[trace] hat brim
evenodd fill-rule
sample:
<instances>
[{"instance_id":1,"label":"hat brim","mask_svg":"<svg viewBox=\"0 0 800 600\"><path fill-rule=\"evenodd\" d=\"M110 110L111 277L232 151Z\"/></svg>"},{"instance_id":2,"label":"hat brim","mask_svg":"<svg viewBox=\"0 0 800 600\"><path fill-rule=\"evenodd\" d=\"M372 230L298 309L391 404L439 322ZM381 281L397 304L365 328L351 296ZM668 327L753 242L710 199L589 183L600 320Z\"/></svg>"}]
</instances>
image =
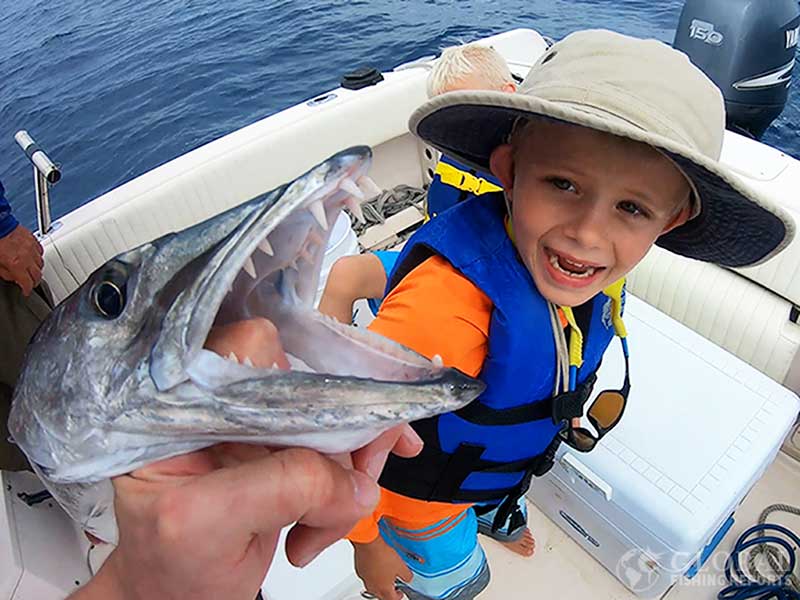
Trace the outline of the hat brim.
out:
<instances>
[{"instance_id":1,"label":"hat brim","mask_svg":"<svg viewBox=\"0 0 800 600\"><path fill-rule=\"evenodd\" d=\"M554 102L528 95L486 91L450 92L429 100L412 114L409 125L412 132L442 152L483 171L490 171L489 158L494 149L507 142L515 122L520 118L538 116L599 130L653 146L668 155L693 182L700 197L700 213L683 225L658 238L657 244L680 255L729 267L753 266L768 260L787 246L794 236L795 228L794 220L782 209L748 188L723 166L689 146L647 131L615 115L582 105Z\"/></svg>"}]
</instances>

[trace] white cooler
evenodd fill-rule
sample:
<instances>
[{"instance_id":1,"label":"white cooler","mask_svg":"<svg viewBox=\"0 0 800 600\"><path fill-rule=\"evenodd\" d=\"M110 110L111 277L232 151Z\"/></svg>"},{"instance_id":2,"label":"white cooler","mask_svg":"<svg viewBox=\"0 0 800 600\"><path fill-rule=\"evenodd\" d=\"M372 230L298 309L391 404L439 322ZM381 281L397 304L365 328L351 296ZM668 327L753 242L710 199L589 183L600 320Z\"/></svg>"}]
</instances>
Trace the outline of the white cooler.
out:
<instances>
[{"instance_id":1,"label":"white cooler","mask_svg":"<svg viewBox=\"0 0 800 600\"><path fill-rule=\"evenodd\" d=\"M544 512L627 587L642 598L662 596L681 576L692 577L733 523L733 512L775 457L798 414L798 398L782 386L693 331L629 294L625 319L629 334L632 389L622 421L591 453L581 454L563 444L552 471L535 480L527 496ZM605 356L594 392L619 388L623 381L624 365L618 340L614 340Z\"/></svg>"}]
</instances>

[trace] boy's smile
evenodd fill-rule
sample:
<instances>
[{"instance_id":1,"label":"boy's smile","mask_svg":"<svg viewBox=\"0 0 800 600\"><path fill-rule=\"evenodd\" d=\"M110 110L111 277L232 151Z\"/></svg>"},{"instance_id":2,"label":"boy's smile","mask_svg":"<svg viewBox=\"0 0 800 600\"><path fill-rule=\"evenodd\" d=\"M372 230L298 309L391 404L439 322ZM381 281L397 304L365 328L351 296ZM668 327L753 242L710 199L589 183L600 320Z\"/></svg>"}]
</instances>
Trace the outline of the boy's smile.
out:
<instances>
[{"instance_id":1,"label":"boy's smile","mask_svg":"<svg viewBox=\"0 0 800 600\"><path fill-rule=\"evenodd\" d=\"M644 256L658 236L685 222L690 213L689 186L682 172L661 153L645 145L583 127L538 120L526 125L516 134L512 143L496 148L491 159L492 170L502 183L511 203L513 232L517 249L543 297L558 305L575 306L583 303L628 273Z\"/></svg>"}]
</instances>

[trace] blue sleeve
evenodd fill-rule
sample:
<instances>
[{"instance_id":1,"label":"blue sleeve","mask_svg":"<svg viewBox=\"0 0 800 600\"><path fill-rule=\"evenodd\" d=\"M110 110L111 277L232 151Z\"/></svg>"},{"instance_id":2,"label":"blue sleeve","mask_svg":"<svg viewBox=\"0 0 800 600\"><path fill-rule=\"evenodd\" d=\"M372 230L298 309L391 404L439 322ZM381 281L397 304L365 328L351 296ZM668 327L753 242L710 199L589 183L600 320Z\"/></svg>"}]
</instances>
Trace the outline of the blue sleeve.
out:
<instances>
[{"instance_id":1,"label":"blue sleeve","mask_svg":"<svg viewBox=\"0 0 800 600\"><path fill-rule=\"evenodd\" d=\"M19 223L13 215L11 211L11 207L5 196L5 190L0 182L0 238L6 237L9 234L16 228Z\"/></svg>"}]
</instances>

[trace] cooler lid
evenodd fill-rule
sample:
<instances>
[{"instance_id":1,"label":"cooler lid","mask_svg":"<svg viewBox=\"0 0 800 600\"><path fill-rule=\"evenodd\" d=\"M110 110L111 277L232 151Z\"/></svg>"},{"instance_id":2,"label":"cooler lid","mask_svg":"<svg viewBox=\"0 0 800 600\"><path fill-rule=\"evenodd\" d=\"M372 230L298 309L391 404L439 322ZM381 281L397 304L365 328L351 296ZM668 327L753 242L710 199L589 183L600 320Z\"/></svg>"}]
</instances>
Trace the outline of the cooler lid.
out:
<instances>
[{"instance_id":1,"label":"cooler lid","mask_svg":"<svg viewBox=\"0 0 800 600\"><path fill-rule=\"evenodd\" d=\"M655 308L628 294L625 318L630 349L631 391L623 421L589 454L574 453L577 460L587 466L607 487L608 501L595 500L595 508L606 516L623 513L640 524L638 536L643 549L657 539L665 550L687 554L687 559L703 546L738 505L775 456L786 434L797 417L798 397L751 366ZM625 366L616 339L606 352L594 391L620 388Z\"/></svg>"}]
</instances>

